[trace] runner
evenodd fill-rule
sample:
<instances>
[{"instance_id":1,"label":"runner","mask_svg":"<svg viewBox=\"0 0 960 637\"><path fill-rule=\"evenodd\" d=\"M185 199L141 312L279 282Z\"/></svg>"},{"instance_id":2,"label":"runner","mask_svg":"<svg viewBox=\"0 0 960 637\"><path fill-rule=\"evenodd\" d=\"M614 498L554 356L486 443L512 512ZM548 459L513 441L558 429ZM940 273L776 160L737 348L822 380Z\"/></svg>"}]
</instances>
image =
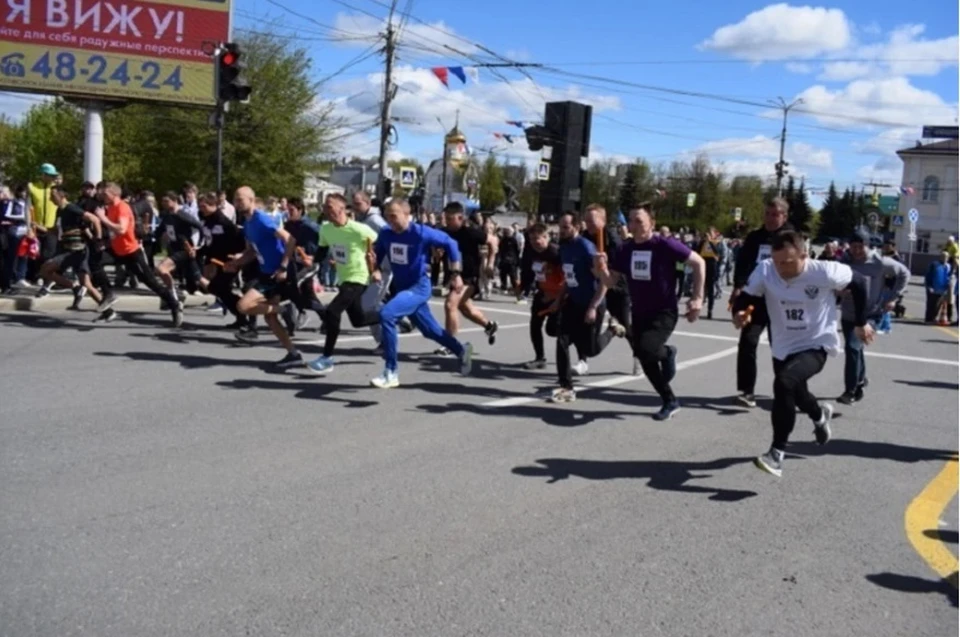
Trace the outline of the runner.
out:
<instances>
[{"instance_id":1,"label":"runner","mask_svg":"<svg viewBox=\"0 0 960 637\"><path fill-rule=\"evenodd\" d=\"M239 312L251 318L262 315L271 330L286 350L288 354L274 365L282 369L305 365L304 359L279 320L280 303L291 298L290 286L296 276L293 260L296 247L295 239L281 227L281 222L275 217L253 208L254 190L245 186L237 189L235 196L235 207L243 219L247 247L242 255L224 266L227 272L238 272L253 273L251 264L255 261L259 264L256 278L248 282L249 288L237 304Z\"/></svg>"},{"instance_id":2,"label":"runner","mask_svg":"<svg viewBox=\"0 0 960 637\"><path fill-rule=\"evenodd\" d=\"M463 269L460 274L464 284L462 291L455 291L452 287L445 304L446 330L455 337L459 329L459 313L483 328L491 346L495 343L498 326L497 322L488 320L473 303L473 298L481 288L481 271L482 267L481 248L487 245L495 257L496 250L491 243L490 237L485 230L465 223L463 206L458 202L451 202L444 207L445 226L444 231L456 242ZM441 348L434 353L445 356L450 354L447 348ZM487 260L492 263L493 258L488 255Z\"/></svg>"},{"instance_id":3,"label":"runner","mask_svg":"<svg viewBox=\"0 0 960 637\"><path fill-rule=\"evenodd\" d=\"M287 331L292 335L294 330L306 328L310 319L307 310L314 310L322 322L324 309L314 289L314 278L320 269L316 259L319 247L320 227L313 221L304 215L305 207L302 198L292 196L287 203L287 220L283 226L296 240L297 248L295 258L297 269L297 279L291 291L293 296L291 303L286 305L281 313Z\"/></svg>"},{"instance_id":4,"label":"runner","mask_svg":"<svg viewBox=\"0 0 960 637\"><path fill-rule=\"evenodd\" d=\"M460 274L460 254L456 242L447 234L420 224L412 223L410 208L405 200L395 198L386 205L386 217L389 227L381 231L374 245L377 265L387 256L391 264L396 295L382 307L380 314L383 337L385 368L381 375L371 380L373 387L385 389L399 386L397 351L398 342L397 323L400 317L409 316L416 327L426 337L437 342L455 354L461 362L461 373L467 375L471 371L473 350L471 343L463 344L439 325L432 314L428 303L433 294L429 274L429 260L432 248L440 248L446 251L450 266L452 291L463 292L464 284ZM374 280L382 278L378 268L373 274Z\"/></svg>"},{"instance_id":5,"label":"runner","mask_svg":"<svg viewBox=\"0 0 960 637\"><path fill-rule=\"evenodd\" d=\"M39 275L45 283L36 294L37 299L47 296L54 284L72 289L74 300L72 307L77 306L82 299L86 290L90 289L91 297L99 303L103 301L102 296L90 285L87 238L88 226L91 230L89 237L99 240L102 235L102 227L100 221L94 213L84 211L79 205L69 202L66 190L61 186L54 186L50 192L51 201L58 207L57 214L60 226L60 240L59 253L41 266ZM71 281L62 274L68 269L73 271L76 277L76 282Z\"/></svg>"},{"instance_id":6,"label":"runner","mask_svg":"<svg viewBox=\"0 0 960 637\"><path fill-rule=\"evenodd\" d=\"M859 231L850 240L848 253L843 262L850 266L853 271L863 276L867 285L866 315L874 330L881 323L886 312L892 311L898 297L906 290L910 277L908 268L892 258L881 256L869 247L869 235L864 231ZM836 401L846 405L850 405L863 399L867 384L865 356L863 351L864 343L856 336L855 323L856 314L853 299L848 295L843 295L842 300L841 326L845 341L844 392ZM886 278L895 279L892 290L886 289Z\"/></svg>"},{"instance_id":7,"label":"runner","mask_svg":"<svg viewBox=\"0 0 960 637\"><path fill-rule=\"evenodd\" d=\"M537 224L528 230L527 243L521 264L521 282L517 292L517 300L536 283L536 290L531 304L530 325L530 338L534 349L535 359L523 364L525 370L544 369L546 365L543 331L545 321L547 334L556 335L557 331L558 305L564 289L564 277L557 244L550 241L547 228L542 224Z\"/></svg>"},{"instance_id":8,"label":"runner","mask_svg":"<svg viewBox=\"0 0 960 637\"><path fill-rule=\"evenodd\" d=\"M323 322L326 328L325 342L323 354L308 364L308 368L315 373L323 373L333 370L335 363L332 357L339 337L342 315L345 310L356 328L364 324L364 312L361 301L370 280L370 269L368 263L369 246L376 240L378 235L368 225L348 219L346 198L338 194L327 195L323 208L327 222L321 227L319 240L321 252L329 252L333 257L340 286L337 295L327 306L323 316Z\"/></svg>"},{"instance_id":9,"label":"runner","mask_svg":"<svg viewBox=\"0 0 960 637\"><path fill-rule=\"evenodd\" d=\"M245 250L246 244L244 233L230 218L214 193L206 193L198 199L200 217L209 239L200 251L200 256L204 263L201 281L201 286L210 291L224 308L236 318L235 322L227 329L237 329L247 325L247 317L239 312L237 305L240 298L233 288L238 274L224 270L224 266L236 255L240 254Z\"/></svg>"},{"instance_id":10,"label":"runner","mask_svg":"<svg viewBox=\"0 0 960 637\"><path fill-rule=\"evenodd\" d=\"M787 201L779 197L769 202L765 208L763 226L749 233L745 239L741 248L735 265L734 286L730 299L732 303L746 283L753 270L765 259L770 257L772 238L781 231L794 230L787 221L789 208ZM751 322L741 331L737 357L737 377L738 401L748 407L757 407L754 394L757 376L757 350L761 336L767 328L768 322L766 305L762 301L755 305L751 318Z\"/></svg>"},{"instance_id":11,"label":"runner","mask_svg":"<svg viewBox=\"0 0 960 637\"><path fill-rule=\"evenodd\" d=\"M601 281L611 287L622 281L627 282L632 312L632 349L644 372L663 402L662 407L653 417L657 421L668 420L681 408L670 384L676 373L677 348L667 343L678 322L677 265L682 264L692 269L692 294L687 303L686 319L691 322L696 321L702 308L705 264L701 256L676 239L654 235L655 222L648 204L641 204L628 212L632 241L623 244L611 263L607 264L607 254L597 254L597 268Z\"/></svg>"},{"instance_id":12,"label":"runner","mask_svg":"<svg viewBox=\"0 0 960 637\"><path fill-rule=\"evenodd\" d=\"M166 300L170 309L174 326L179 328L182 323L182 307L176 295L162 285L154 275L153 269L149 266L145 252L135 236L135 220L131 207L121 199L121 187L115 183L109 182L104 186L103 197L106 209L98 208L96 213L102 225L113 234L110 245L116 267L122 266L133 272L147 287L159 297ZM115 316L111 306L115 298L108 279L103 272L98 258L98 266L101 271L100 275L91 274L92 278L100 280L104 300L98 309L101 313L97 321L111 321Z\"/></svg>"},{"instance_id":13,"label":"runner","mask_svg":"<svg viewBox=\"0 0 960 637\"><path fill-rule=\"evenodd\" d=\"M559 220L559 253L565 280L564 296L561 301L556 344L556 359L559 387L551 393L552 402L572 402L577 399L572 380L573 373L569 356L569 346L573 343L584 359L599 355L617 334L612 328L603 331L606 287L591 271L597 251L593 243L580 236L574 213L564 213Z\"/></svg>"},{"instance_id":14,"label":"runner","mask_svg":"<svg viewBox=\"0 0 960 637\"><path fill-rule=\"evenodd\" d=\"M183 278L188 290L196 290L201 278L200 268L196 256L197 244L205 225L184 207L179 206L176 192L170 191L161 196L159 223L154 233L154 241L161 241L164 236L167 255L156 268L156 274L176 298L180 299L174 278L174 273Z\"/></svg>"},{"instance_id":15,"label":"runner","mask_svg":"<svg viewBox=\"0 0 960 637\"><path fill-rule=\"evenodd\" d=\"M865 345L872 342L875 332L866 319L867 281L843 263L808 259L802 235L792 231L784 231L772 237L772 258L760 263L734 303L734 326L741 330L752 318L749 308L764 299L773 311L769 314L774 372L774 401L771 417L773 428L773 442L770 451L754 460L758 468L780 478L787 443L795 425L797 408L814 421L814 434L818 444L825 445L831 437L830 425L834 409L831 404L818 401L808 388L808 381L823 369L828 356L836 356L839 351L837 327L836 293L850 291L854 308L854 333Z\"/></svg>"}]
</instances>

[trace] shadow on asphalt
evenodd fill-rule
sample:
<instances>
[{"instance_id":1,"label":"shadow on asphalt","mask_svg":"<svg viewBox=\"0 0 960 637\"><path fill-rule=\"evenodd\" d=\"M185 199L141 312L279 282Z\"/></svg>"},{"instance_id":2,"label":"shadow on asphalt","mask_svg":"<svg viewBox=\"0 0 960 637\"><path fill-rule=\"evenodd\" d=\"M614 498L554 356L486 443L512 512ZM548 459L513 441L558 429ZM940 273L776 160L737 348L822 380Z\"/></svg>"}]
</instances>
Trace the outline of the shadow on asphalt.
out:
<instances>
[{"instance_id":1,"label":"shadow on asphalt","mask_svg":"<svg viewBox=\"0 0 960 637\"><path fill-rule=\"evenodd\" d=\"M94 312L79 311L71 314L69 319L58 318L50 315L22 312L6 314L0 314L0 324L7 323L23 327L38 329L73 329L79 332L89 332L95 329L102 329L108 325L95 325L92 321L98 315Z\"/></svg>"},{"instance_id":2,"label":"shadow on asphalt","mask_svg":"<svg viewBox=\"0 0 960 637\"><path fill-rule=\"evenodd\" d=\"M533 371L523 369L520 364L511 365L489 360L474 358L470 377L485 380L535 380L544 378L543 370ZM437 358L428 360L420 360L421 371L446 372L451 361L457 362L455 358Z\"/></svg>"},{"instance_id":3,"label":"shadow on asphalt","mask_svg":"<svg viewBox=\"0 0 960 637\"><path fill-rule=\"evenodd\" d=\"M287 382L266 380L239 379L231 381L220 381L215 384L223 388L239 390L257 389L291 391L295 392L295 397L307 399L341 403L347 408L362 408L378 406L381 402L366 400L353 400L331 396L331 394L355 394L362 389L369 395L367 388L322 382Z\"/></svg>"},{"instance_id":4,"label":"shadow on asphalt","mask_svg":"<svg viewBox=\"0 0 960 637\"><path fill-rule=\"evenodd\" d=\"M158 352L129 352L123 353L102 351L94 352L95 356L121 358L123 357L142 362L164 362L177 363L184 369L207 369L215 367L234 367L258 369L266 373L281 375L285 374L284 370L274 368L273 361L265 361L261 359L233 359L187 354L170 354Z\"/></svg>"},{"instance_id":5,"label":"shadow on asphalt","mask_svg":"<svg viewBox=\"0 0 960 637\"><path fill-rule=\"evenodd\" d=\"M951 531L935 529L928 529L923 532L923 535L929 538L948 543L958 544L958 531Z\"/></svg>"},{"instance_id":6,"label":"shadow on asphalt","mask_svg":"<svg viewBox=\"0 0 960 637\"><path fill-rule=\"evenodd\" d=\"M923 342L928 343L936 344L957 345L960 341L955 340L939 339L923 339Z\"/></svg>"},{"instance_id":7,"label":"shadow on asphalt","mask_svg":"<svg viewBox=\"0 0 960 637\"><path fill-rule=\"evenodd\" d=\"M913 387L935 389L960 390L960 384L947 382L930 380L924 381L902 380L897 379L893 381L898 384L907 385Z\"/></svg>"},{"instance_id":8,"label":"shadow on asphalt","mask_svg":"<svg viewBox=\"0 0 960 637\"><path fill-rule=\"evenodd\" d=\"M958 606L957 572L945 579L936 580L891 573L881 573L866 576L866 579L872 583L887 589L907 593L938 593L944 595L954 607Z\"/></svg>"},{"instance_id":9,"label":"shadow on asphalt","mask_svg":"<svg viewBox=\"0 0 960 637\"><path fill-rule=\"evenodd\" d=\"M508 417L512 420L525 418L538 419L548 425L560 427L575 427L587 425L600 420L619 420L634 419L639 415L635 412L629 411L574 411L569 409L530 405L512 405L507 409L499 411L504 417ZM444 415L456 412L487 416L498 414L498 409L470 403L451 403L446 405L427 404L418 406L414 409L436 415ZM495 397L504 397L503 391L496 390L497 394L490 394ZM459 394L465 393L465 389L461 388ZM468 391L475 391L474 387Z\"/></svg>"},{"instance_id":10,"label":"shadow on asphalt","mask_svg":"<svg viewBox=\"0 0 960 637\"><path fill-rule=\"evenodd\" d=\"M880 442L840 439L833 439L826 445L821 447L812 442L806 442L791 443L789 449L791 453L812 457L819 456L852 456L870 459L887 460L906 463L913 463L927 461L943 461L952 459L957 456L956 451L930 449Z\"/></svg>"},{"instance_id":11,"label":"shadow on asphalt","mask_svg":"<svg viewBox=\"0 0 960 637\"><path fill-rule=\"evenodd\" d=\"M536 459L537 466L519 466L512 469L513 474L528 477L547 477L550 484L573 477L578 477L590 480L637 479L648 479L647 486L653 489L698 494L710 494L709 500L725 502L736 502L758 495L752 491L726 489L691 483L691 481L710 478L712 474L699 472L723 470L736 465L750 463L752 458L724 458L706 462L650 461L600 461L554 458Z\"/></svg>"},{"instance_id":12,"label":"shadow on asphalt","mask_svg":"<svg viewBox=\"0 0 960 637\"><path fill-rule=\"evenodd\" d=\"M598 399L617 404L628 405L650 409L656 412L662 405L662 401L658 395L648 392L611 387L590 389L591 395L597 395ZM677 397L682 408L688 408L712 411L717 415L724 416L732 416L746 414L751 409L732 404L729 397L704 397L681 394Z\"/></svg>"}]
</instances>

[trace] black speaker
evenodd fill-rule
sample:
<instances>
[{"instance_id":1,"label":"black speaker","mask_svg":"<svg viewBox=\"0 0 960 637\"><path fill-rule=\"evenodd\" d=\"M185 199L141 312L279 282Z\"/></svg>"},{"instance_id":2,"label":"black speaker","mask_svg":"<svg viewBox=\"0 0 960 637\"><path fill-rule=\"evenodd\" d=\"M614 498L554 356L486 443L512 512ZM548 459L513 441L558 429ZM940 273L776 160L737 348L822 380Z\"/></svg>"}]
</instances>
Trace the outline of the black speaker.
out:
<instances>
[{"instance_id":1,"label":"black speaker","mask_svg":"<svg viewBox=\"0 0 960 637\"><path fill-rule=\"evenodd\" d=\"M553 221L562 213L568 211L580 211L582 207L581 196L584 178L583 166L589 154L592 106L569 101L546 103L544 122L545 143L552 147L548 179L540 183L538 214L544 220Z\"/></svg>"}]
</instances>

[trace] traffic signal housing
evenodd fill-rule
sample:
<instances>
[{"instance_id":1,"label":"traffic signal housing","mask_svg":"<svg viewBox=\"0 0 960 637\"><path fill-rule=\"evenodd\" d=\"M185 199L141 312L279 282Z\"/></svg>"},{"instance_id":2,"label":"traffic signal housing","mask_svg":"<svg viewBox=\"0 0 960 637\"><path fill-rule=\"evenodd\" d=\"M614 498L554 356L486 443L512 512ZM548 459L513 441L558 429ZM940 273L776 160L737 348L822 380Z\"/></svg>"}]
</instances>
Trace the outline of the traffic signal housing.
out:
<instances>
[{"instance_id":1,"label":"traffic signal housing","mask_svg":"<svg viewBox=\"0 0 960 637\"><path fill-rule=\"evenodd\" d=\"M252 90L242 73L246 66L243 60L243 54L238 44L234 43L225 43L220 48L217 57L217 71L218 99L221 103L234 102L248 102Z\"/></svg>"}]
</instances>

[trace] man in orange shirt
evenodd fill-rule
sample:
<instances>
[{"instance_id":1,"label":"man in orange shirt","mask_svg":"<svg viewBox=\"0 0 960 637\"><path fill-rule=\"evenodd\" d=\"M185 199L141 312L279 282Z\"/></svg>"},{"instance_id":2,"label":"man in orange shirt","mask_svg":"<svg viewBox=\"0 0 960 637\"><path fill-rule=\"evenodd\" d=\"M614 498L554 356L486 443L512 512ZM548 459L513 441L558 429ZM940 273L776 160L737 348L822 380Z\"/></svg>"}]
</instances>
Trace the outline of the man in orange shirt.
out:
<instances>
[{"instance_id":1,"label":"man in orange shirt","mask_svg":"<svg viewBox=\"0 0 960 637\"><path fill-rule=\"evenodd\" d=\"M106 209L98 208L96 212L103 226L110 230L113 236L110 242L110 250L114 259L115 266L124 266L160 298L166 301L171 311L174 327L182 326L182 307L175 293L158 281L142 247L135 234L135 220L131 207L122 199L120 186L111 182L106 184L104 194ZM103 291L105 299L98 308L102 313L98 320L109 321L116 317L111 307L116 299L108 284ZM102 281L106 281L106 277L98 277Z\"/></svg>"}]
</instances>

